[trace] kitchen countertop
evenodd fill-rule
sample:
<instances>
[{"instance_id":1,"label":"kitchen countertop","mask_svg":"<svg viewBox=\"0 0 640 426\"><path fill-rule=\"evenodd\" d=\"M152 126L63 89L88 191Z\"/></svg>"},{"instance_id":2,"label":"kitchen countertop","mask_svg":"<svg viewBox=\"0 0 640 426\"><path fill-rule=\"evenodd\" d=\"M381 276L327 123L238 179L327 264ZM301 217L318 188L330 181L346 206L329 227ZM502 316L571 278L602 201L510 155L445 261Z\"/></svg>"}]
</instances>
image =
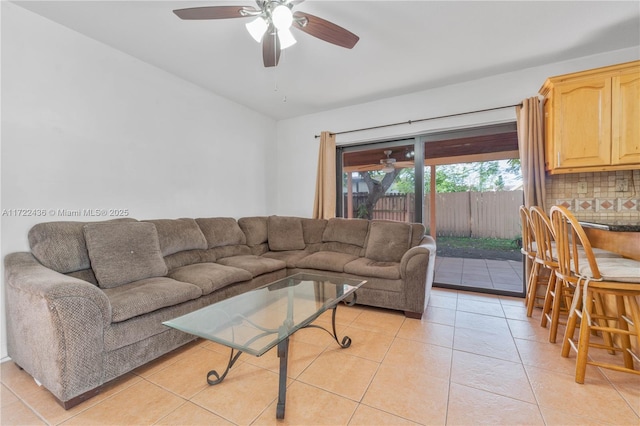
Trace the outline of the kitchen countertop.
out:
<instances>
[{"instance_id":1,"label":"kitchen countertop","mask_svg":"<svg viewBox=\"0 0 640 426\"><path fill-rule=\"evenodd\" d=\"M591 228L604 230L616 232L640 232L640 221L622 221L610 220L612 221L601 220L603 221L593 222L579 221L580 225L584 228Z\"/></svg>"}]
</instances>

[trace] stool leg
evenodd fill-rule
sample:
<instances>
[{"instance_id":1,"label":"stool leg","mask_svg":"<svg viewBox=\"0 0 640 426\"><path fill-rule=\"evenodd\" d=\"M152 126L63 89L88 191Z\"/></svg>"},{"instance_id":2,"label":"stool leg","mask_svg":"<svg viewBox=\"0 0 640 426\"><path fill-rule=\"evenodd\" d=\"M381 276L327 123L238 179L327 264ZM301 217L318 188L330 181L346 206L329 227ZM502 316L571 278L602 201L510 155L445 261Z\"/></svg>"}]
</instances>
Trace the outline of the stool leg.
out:
<instances>
[{"instance_id":1,"label":"stool leg","mask_svg":"<svg viewBox=\"0 0 640 426\"><path fill-rule=\"evenodd\" d=\"M607 315L602 297L603 297L602 293L595 291L593 299L595 304L594 309L599 319L597 321L599 326L605 328L610 326L607 319ZM615 347L613 338L612 333L606 331L602 331L602 337L604 341L604 344L611 348L607 351L614 356L615 353ZM597 333L594 329L592 334L597 335Z\"/></svg>"},{"instance_id":2,"label":"stool leg","mask_svg":"<svg viewBox=\"0 0 640 426\"><path fill-rule=\"evenodd\" d=\"M567 324L563 341L561 356L565 358L569 356L571 345L570 341L574 340L573 339L578 319L578 314L577 310L580 305L581 301L581 292L577 291L574 291L573 298L578 298L577 302L576 309L570 310L567 321ZM571 306L572 302L570 302L568 306Z\"/></svg>"},{"instance_id":3,"label":"stool leg","mask_svg":"<svg viewBox=\"0 0 640 426\"><path fill-rule=\"evenodd\" d=\"M549 314L551 311L553 302L556 292L556 277L553 269L550 274L545 295L544 303L542 313L541 322L541 326L546 328L548 320Z\"/></svg>"},{"instance_id":4,"label":"stool leg","mask_svg":"<svg viewBox=\"0 0 640 426\"><path fill-rule=\"evenodd\" d=\"M592 290L588 289L586 300L583 300L584 305L582 313L582 319L580 327L579 339L577 348L576 367L575 381L583 385L585 377L588 358L589 342L590 338L591 326L589 319L592 312L594 294Z\"/></svg>"},{"instance_id":5,"label":"stool leg","mask_svg":"<svg viewBox=\"0 0 640 426\"><path fill-rule=\"evenodd\" d=\"M628 315L632 323L631 334L635 336L636 343L640 344L640 307L638 303L638 299L640 296L640 294L631 294L626 297L626 300L628 304ZM630 355L640 363L640 356L637 352Z\"/></svg>"},{"instance_id":6,"label":"stool leg","mask_svg":"<svg viewBox=\"0 0 640 426\"><path fill-rule=\"evenodd\" d=\"M525 275L526 281L525 295L525 299L524 301L525 307L528 306L529 295L531 286L531 271L528 267L528 265L530 261L531 260L526 257L524 259L523 266L523 270Z\"/></svg>"},{"instance_id":7,"label":"stool leg","mask_svg":"<svg viewBox=\"0 0 640 426\"><path fill-rule=\"evenodd\" d=\"M538 275L540 263L534 262L531 271L530 278L531 282L529 286L527 304L527 317L531 317L535 304L537 290L538 284Z\"/></svg>"},{"instance_id":8,"label":"stool leg","mask_svg":"<svg viewBox=\"0 0 640 426\"><path fill-rule=\"evenodd\" d=\"M630 352L631 348L631 344L628 324L624 317L626 316L625 299L630 300L628 299L636 297L632 295L630 297L621 295L616 295L616 301L618 316L618 328L624 331L620 335L624 364L626 368L634 369L633 358Z\"/></svg>"},{"instance_id":9,"label":"stool leg","mask_svg":"<svg viewBox=\"0 0 640 426\"><path fill-rule=\"evenodd\" d=\"M549 342L555 343L557 339L557 331L559 323L560 317L560 312L562 308L563 299L565 298L565 293L568 289L565 284L563 280L556 279L553 303L551 314L551 322L549 334Z\"/></svg>"}]
</instances>

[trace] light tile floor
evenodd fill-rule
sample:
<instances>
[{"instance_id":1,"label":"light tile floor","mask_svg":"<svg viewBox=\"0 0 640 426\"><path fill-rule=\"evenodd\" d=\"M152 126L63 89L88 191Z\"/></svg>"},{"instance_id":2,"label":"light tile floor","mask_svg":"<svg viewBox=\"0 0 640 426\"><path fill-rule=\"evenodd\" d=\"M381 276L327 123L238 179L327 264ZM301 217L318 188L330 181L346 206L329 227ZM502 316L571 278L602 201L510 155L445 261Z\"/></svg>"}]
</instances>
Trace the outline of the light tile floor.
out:
<instances>
[{"instance_id":1,"label":"light tile floor","mask_svg":"<svg viewBox=\"0 0 640 426\"><path fill-rule=\"evenodd\" d=\"M407 319L399 312L356 306L338 308L338 333L353 338L352 347L341 350L328 334L318 329L300 330L291 340L286 420L275 420L278 374L278 359L274 350L259 358L242 355L222 384L211 387L206 384L205 375L211 369L223 369L229 356L226 349L210 342L199 340L142 367L114 382L101 394L68 411L63 410L46 390L39 388L29 376L10 362L1 364L1 425L200 425L209 424L232 425L292 424L309 425L413 425L417 424L454 425L480 424L503 425L528 424L537 425L640 424L640 377L588 366L586 384L576 384L573 377L575 357L561 358L559 344L547 343L548 330L539 326L540 311L536 309L533 318L526 318L523 299L434 288L423 320ZM323 315L317 322L330 327L330 315Z\"/></svg>"},{"instance_id":2,"label":"light tile floor","mask_svg":"<svg viewBox=\"0 0 640 426\"><path fill-rule=\"evenodd\" d=\"M481 292L490 292L495 291L517 295L523 295L523 263L511 260L497 260L444 257L438 256L435 262L435 281L436 285L451 286L458 288L472 289Z\"/></svg>"}]
</instances>

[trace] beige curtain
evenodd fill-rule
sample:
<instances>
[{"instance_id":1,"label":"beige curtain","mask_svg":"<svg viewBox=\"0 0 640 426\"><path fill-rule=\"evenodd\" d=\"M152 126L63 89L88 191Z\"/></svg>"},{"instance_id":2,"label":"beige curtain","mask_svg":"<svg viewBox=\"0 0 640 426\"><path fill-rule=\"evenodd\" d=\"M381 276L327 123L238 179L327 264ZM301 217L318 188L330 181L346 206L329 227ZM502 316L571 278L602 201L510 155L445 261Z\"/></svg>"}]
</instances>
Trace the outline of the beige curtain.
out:
<instances>
[{"instance_id":1,"label":"beige curtain","mask_svg":"<svg viewBox=\"0 0 640 426\"><path fill-rule=\"evenodd\" d=\"M526 207L534 206L539 206L548 211L546 207L544 155L544 142L542 106L538 97L533 97L524 100L521 106L516 107L518 138L519 146L519 150L523 180L524 203Z\"/></svg>"},{"instance_id":2,"label":"beige curtain","mask_svg":"<svg viewBox=\"0 0 640 426\"><path fill-rule=\"evenodd\" d=\"M313 213L313 218L329 219L335 217L336 205L336 148L335 135L323 130L320 137L320 142L317 173L316 189Z\"/></svg>"}]
</instances>

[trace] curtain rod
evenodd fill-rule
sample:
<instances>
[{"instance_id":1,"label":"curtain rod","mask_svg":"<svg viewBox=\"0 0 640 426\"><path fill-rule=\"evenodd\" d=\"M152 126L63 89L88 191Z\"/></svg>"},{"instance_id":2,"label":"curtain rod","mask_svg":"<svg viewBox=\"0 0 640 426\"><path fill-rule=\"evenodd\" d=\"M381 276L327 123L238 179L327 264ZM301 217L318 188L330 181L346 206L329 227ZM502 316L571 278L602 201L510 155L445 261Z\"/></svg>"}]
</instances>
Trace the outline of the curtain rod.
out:
<instances>
[{"instance_id":1,"label":"curtain rod","mask_svg":"<svg viewBox=\"0 0 640 426\"><path fill-rule=\"evenodd\" d=\"M464 115L484 112L496 110L509 108L518 106L522 106L522 102L517 104L490 108L474 111L465 112L452 114L433 117L425 118L414 120L410 120L403 122L399 122L388 124L369 127L357 129L338 132L331 132L332 135L336 135L345 134L363 131L383 128L407 124L412 124L414 123L432 120L452 117ZM319 138L321 135L315 135L315 138Z\"/></svg>"}]
</instances>

